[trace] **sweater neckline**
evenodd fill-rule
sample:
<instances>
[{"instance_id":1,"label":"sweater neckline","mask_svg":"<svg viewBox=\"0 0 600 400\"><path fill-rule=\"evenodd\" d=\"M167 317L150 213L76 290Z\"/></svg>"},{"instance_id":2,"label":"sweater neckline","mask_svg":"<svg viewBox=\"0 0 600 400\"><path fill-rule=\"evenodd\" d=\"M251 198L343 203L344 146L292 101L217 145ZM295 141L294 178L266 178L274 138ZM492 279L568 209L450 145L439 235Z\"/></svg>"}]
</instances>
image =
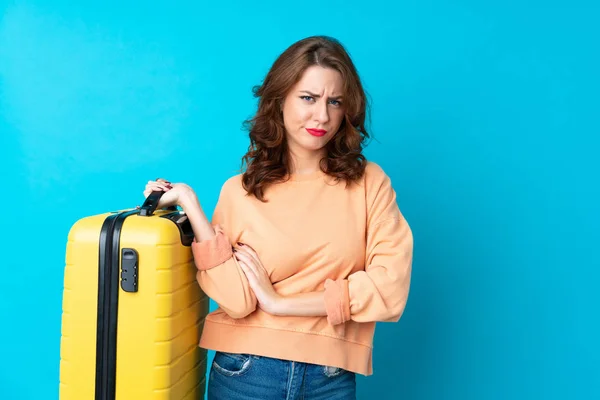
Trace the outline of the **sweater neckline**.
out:
<instances>
[{"instance_id":1,"label":"sweater neckline","mask_svg":"<svg viewBox=\"0 0 600 400\"><path fill-rule=\"evenodd\" d=\"M290 174L290 181L301 182L313 181L323 177L327 174L323 173L320 169L310 173L306 173L298 174L294 173Z\"/></svg>"}]
</instances>

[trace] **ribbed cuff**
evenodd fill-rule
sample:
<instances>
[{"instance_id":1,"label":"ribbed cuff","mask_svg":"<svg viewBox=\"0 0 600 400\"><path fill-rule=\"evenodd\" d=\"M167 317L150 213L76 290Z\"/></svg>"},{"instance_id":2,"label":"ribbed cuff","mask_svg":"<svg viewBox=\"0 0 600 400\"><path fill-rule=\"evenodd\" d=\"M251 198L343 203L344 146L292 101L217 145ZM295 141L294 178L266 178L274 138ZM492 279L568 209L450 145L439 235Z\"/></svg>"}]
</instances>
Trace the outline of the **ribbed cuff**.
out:
<instances>
[{"instance_id":1,"label":"ribbed cuff","mask_svg":"<svg viewBox=\"0 0 600 400\"><path fill-rule=\"evenodd\" d=\"M350 320L350 306L348 286L348 280L344 279L338 279L336 282L328 278L325 283L325 293L324 298L328 321L332 325L337 325Z\"/></svg>"},{"instance_id":2,"label":"ribbed cuff","mask_svg":"<svg viewBox=\"0 0 600 400\"><path fill-rule=\"evenodd\" d=\"M225 262L233 256L232 246L228 238L219 225L215 225L215 235L213 238L199 242L193 241L191 246L195 264L198 270L207 270L215 267Z\"/></svg>"}]
</instances>

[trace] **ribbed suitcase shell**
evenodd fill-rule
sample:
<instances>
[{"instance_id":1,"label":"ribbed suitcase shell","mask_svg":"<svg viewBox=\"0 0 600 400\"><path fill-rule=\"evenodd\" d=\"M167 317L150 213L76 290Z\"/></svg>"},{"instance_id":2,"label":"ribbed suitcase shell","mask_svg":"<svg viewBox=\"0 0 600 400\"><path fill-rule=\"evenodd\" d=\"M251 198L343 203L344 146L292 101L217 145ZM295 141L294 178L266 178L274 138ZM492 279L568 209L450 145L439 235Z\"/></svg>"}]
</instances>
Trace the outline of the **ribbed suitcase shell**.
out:
<instances>
[{"instance_id":1,"label":"ribbed suitcase shell","mask_svg":"<svg viewBox=\"0 0 600 400\"><path fill-rule=\"evenodd\" d=\"M150 216L131 215L124 219L121 231L119 248L120 266L123 261L122 249L135 249L138 256L138 292L125 292L119 283L116 329L116 369L113 386L114 394L106 387L102 388L103 394L99 396L96 389L97 370L101 357L96 354L98 328L100 231L110 213L87 217L76 222L69 232L66 254L66 263L64 280L59 400L194 400L203 398L205 391L206 351L197 346L205 317L209 310L209 300L199 287L195 277L196 272L189 243L184 246L180 230L174 221L162 217L176 213L161 210Z\"/></svg>"}]
</instances>

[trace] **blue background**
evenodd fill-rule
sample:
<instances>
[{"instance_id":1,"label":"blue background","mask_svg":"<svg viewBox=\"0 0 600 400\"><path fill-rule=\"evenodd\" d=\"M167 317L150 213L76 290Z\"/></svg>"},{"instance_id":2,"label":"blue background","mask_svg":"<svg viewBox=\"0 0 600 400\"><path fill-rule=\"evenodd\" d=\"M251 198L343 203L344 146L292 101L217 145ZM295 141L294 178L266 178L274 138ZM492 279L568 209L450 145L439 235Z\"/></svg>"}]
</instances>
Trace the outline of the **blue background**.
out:
<instances>
[{"instance_id":1,"label":"blue background","mask_svg":"<svg viewBox=\"0 0 600 400\"><path fill-rule=\"evenodd\" d=\"M358 379L360 399L600 399L599 258L599 52L598 3L581 1L484 2L473 0L377 1L279 2L134 2L130 1L74 2L0 1L0 102L1 165L4 215L0 221L2 264L0 287L0 399L57 399L62 285L66 236L71 225L83 216L141 204L145 182L158 176L189 183L196 189L207 212L211 214L222 182L237 171L248 141L240 123L255 110L250 87L259 83L278 54L294 41L315 33L337 36L349 48L373 102L371 131L376 135L366 153L391 175L402 209L415 233L414 276L409 304L400 323L377 325L373 377Z\"/></svg>"}]
</instances>

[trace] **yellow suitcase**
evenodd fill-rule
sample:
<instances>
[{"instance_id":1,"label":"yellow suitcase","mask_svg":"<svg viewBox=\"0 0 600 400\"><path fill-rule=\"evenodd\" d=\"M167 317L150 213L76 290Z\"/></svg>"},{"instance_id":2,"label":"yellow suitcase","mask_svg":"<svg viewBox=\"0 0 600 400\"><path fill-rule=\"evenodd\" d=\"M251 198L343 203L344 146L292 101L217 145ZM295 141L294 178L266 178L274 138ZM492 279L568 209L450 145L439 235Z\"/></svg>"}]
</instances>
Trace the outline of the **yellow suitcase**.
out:
<instances>
[{"instance_id":1,"label":"yellow suitcase","mask_svg":"<svg viewBox=\"0 0 600 400\"><path fill-rule=\"evenodd\" d=\"M207 351L197 346L205 317L209 310L209 299L199 288L190 245L193 238L191 226L184 213L176 209L156 210L156 206L162 192L154 192L147 198L142 207L82 218L73 225L68 236L64 282L60 361L59 400L194 400L204 398Z\"/></svg>"}]
</instances>

